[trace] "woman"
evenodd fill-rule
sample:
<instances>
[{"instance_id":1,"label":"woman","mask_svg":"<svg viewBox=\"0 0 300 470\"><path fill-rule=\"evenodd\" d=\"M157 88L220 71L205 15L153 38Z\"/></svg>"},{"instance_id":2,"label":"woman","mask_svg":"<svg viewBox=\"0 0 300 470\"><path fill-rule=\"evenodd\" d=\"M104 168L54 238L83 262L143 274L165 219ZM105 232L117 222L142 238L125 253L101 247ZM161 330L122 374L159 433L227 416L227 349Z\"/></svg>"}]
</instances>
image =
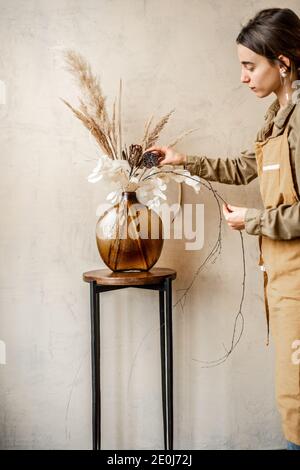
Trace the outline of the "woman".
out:
<instances>
[{"instance_id":1,"label":"woman","mask_svg":"<svg viewBox=\"0 0 300 470\"><path fill-rule=\"evenodd\" d=\"M248 86L257 97L263 98L275 92L276 99L265 114L265 126L258 132L255 144L255 152L243 152L238 159L212 159L201 156L188 156L177 153L170 147L155 147L151 149L161 153L160 165L170 164L179 165L183 164L190 172L208 180L237 185L247 184L259 175L260 189L264 205L264 210L223 205L223 213L228 224L232 229L241 230L245 229L248 234L258 236L261 253L260 264L264 272L266 309L276 352L276 397L288 449L300 450L300 198L299 194L300 180L300 94L295 87L300 85L296 80L300 80L300 18L290 9L275 8L262 10L243 27L236 40L241 69L241 81Z\"/></svg>"}]
</instances>

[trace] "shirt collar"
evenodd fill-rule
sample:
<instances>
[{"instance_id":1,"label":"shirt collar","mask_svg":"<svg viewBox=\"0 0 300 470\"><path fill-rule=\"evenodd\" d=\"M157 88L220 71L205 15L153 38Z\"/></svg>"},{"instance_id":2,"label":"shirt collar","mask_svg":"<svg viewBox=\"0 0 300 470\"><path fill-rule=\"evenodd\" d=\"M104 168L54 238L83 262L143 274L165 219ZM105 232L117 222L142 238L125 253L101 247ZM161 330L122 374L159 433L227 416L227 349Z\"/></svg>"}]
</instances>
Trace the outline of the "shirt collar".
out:
<instances>
[{"instance_id":1,"label":"shirt collar","mask_svg":"<svg viewBox=\"0 0 300 470\"><path fill-rule=\"evenodd\" d=\"M280 107L279 101L277 98L269 107L266 112L264 117L266 121L270 121L273 120Z\"/></svg>"},{"instance_id":2,"label":"shirt collar","mask_svg":"<svg viewBox=\"0 0 300 470\"><path fill-rule=\"evenodd\" d=\"M295 103L290 99L286 105L286 106L281 109L280 110L280 105L278 99L276 99L271 105L268 109L265 115L265 119L270 123L274 122L274 124L278 129L282 129L284 127L288 117L295 106Z\"/></svg>"},{"instance_id":3,"label":"shirt collar","mask_svg":"<svg viewBox=\"0 0 300 470\"><path fill-rule=\"evenodd\" d=\"M284 128L287 120L295 106L295 102L294 104L292 101L289 101L287 105L279 111L278 110L278 114L275 116L274 121L275 126L280 129Z\"/></svg>"}]
</instances>

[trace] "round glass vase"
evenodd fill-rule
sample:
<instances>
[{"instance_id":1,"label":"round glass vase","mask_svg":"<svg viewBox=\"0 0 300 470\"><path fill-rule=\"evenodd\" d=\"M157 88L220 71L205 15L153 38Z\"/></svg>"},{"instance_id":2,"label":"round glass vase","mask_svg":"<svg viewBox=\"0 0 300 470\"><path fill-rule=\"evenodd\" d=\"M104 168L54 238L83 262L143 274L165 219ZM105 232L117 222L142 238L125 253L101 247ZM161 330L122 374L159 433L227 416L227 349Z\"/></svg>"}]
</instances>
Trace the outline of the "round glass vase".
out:
<instances>
[{"instance_id":1,"label":"round glass vase","mask_svg":"<svg viewBox=\"0 0 300 470\"><path fill-rule=\"evenodd\" d=\"M152 268L159 258L163 247L163 227L161 218L157 213L138 201L135 192L124 191L120 202L111 207L101 215L96 225L96 238L98 250L101 257L105 264L113 271L146 271Z\"/></svg>"}]
</instances>

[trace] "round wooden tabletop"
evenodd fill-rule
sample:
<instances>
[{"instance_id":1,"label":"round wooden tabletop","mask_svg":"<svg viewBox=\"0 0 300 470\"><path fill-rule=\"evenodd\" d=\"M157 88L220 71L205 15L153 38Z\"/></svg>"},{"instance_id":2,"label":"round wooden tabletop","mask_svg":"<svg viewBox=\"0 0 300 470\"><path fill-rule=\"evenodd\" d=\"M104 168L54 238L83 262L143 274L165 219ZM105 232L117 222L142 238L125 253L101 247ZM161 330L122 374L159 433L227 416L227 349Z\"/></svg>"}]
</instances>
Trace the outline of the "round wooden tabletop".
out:
<instances>
[{"instance_id":1,"label":"round wooden tabletop","mask_svg":"<svg viewBox=\"0 0 300 470\"><path fill-rule=\"evenodd\" d=\"M136 271L118 272L114 272L108 269L101 269L87 272L83 273L83 280L86 282L92 282L96 281L97 284L102 285L123 285L125 286L157 284L167 278L169 278L173 280L176 279L176 271L172 269L164 268L153 268L148 271Z\"/></svg>"}]
</instances>

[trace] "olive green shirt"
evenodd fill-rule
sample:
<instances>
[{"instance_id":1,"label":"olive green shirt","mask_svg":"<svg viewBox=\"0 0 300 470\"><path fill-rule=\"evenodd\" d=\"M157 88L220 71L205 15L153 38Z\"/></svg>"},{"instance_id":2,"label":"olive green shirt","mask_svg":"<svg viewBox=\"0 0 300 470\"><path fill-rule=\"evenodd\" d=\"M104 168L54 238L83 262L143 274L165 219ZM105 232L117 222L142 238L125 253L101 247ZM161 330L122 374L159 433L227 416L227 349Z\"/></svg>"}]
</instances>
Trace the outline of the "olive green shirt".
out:
<instances>
[{"instance_id":1,"label":"olive green shirt","mask_svg":"<svg viewBox=\"0 0 300 470\"><path fill-rule=\"evenodd\" d=\"M238 158L208 158L205 156L187 156L187 161L184 166L188 170L194 175L197 175L204 179L227 184L244 185L249 183L258 176L257 171L256 157L254 151L244 150ZM292 205L281 204L277 208L265 209L257 209L253 208L247 209L245 219L245 229L247 233L254 235L264 235L274 239L289 240L295 238L300 237L300 201ZM257 134L256 141L263 141L270 136L276 136L283 133L286 125L289 125L288 136L288 140L290 151L290 160L294 185L299 198L300 178L300 103L294 104L290 101L282 110L277 99L271 104L265 115L265 124Z\"/></svg>"}]
</instances>

